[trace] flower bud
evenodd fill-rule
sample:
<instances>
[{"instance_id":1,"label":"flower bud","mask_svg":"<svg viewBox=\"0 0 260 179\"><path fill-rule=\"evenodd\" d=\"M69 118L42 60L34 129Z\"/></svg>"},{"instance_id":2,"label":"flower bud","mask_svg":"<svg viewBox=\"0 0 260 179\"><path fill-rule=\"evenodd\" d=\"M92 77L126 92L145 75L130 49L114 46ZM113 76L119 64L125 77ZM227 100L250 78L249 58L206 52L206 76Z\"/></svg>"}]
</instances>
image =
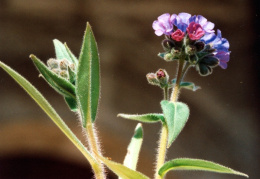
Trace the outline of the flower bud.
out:
<instances>
[{"instance_id":1,"label":"flower bud","mask_svg":"<svg viewBox=\"0 0 260 179\"><path fill-rule=\"evenodd\" d=\"M156 73L157 78L160 84L160 87L164 88L164 87L168 85L169 76L167 72L165 72L167 71L163 69L159 69Z\"/></svg>"},{"instance_id":2,"label":"flower bud","mask_svg":"<svg viewBox=\"0 0 260 179\"><path fill-rule=\"evenodd\" d=\"M181 54L181 49L179 48L173 48L171 51L172 56L173 54L174 59L178 59Z\"/></svg>"},{"instance_id":3,"label":"flower bud","mask_svg":"<svg viewBox=\"0 0 260 179\"><path fill-rule=\"evenodd\" d=\"M146 76L149 84L154 85L155 85L159 86L160 83L158 79L157 80L157 75L154 73L148 73Z\"/></svg>"},{"instance_id":4,"label":"flower bud","mask_svg":"<svg viewBox=\"0 0 260 179\"><path fill-rule=\"evenodd\" d=\"M61 70L59 75L64 78L67 79L68 79L68 72L66 70L62 70L62 72Z\"/></svg>"},{"instance_id":5,"label":"flower bud","mask_svg":"<svg viewBox=\"0 0 260 179\"><path fill-rule=\"evenodd\" d=\"M205 45L203 42L199 41L198 41L194 44L195 46L197 51L199 52L204 49Z\"/></svg>"},{"instance_id":6,"label":"flower bud","mask_svg":"<svg viewBox=\"0 0 260 179\"><path fill-rule=\"evenodd\" d=\"M196 47L192 45L187 45L189 46L186 46L185 50L186 54L190 55L194 55L196 52Z\"/></svg>"},{"instance_id":7,"label":"flower bud","mask_svg":"<svg viewBox=\"0 0 260 179\"><path fill-rule=\"evenodd\" d=\"M47 65L50 69L54 69L59 67L59 64L57 60L53 58L51 58L47 61Z\"/></svg>"},{"instance_id":8,"label":"flower bud","mask_svg":"<svg viewBox=\"0 0 260 179\"><path fill-rule=\"evenodd\" d=\"M60 71L61 70L57 68L53 68L52 70L51 68L51 71L58 75L59 75Z\"/></svg>"},{"instance_id":9,"label":"flower bud","mask_svg":"<svg viewBox=\"0 0 260 179\"><path fill-rule=\"evenodd\" d=\"M67 70L69 63L67 60L68 59L62 59L61 61L60 59L59 66L60 64L60 69L63 70Z\"/></svg>"},{"instance_id":10,"label":"flower bud","mask_svg":"<svg viewBox=\"0 0 260 179\"><path fill-rule=\"evenodd\" d=\"M172 61L174 56L170 53L168 53L164 55L164 60L167 61Z\"/></svg>"}]
</instances>

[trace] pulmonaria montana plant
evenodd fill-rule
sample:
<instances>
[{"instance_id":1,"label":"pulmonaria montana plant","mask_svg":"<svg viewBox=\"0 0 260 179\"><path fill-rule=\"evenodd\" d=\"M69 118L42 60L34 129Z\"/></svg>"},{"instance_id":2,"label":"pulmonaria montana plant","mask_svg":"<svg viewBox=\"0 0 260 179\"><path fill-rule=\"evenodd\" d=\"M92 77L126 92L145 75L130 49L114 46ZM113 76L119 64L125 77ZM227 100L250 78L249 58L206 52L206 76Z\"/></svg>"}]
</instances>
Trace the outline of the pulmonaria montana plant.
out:
<instances>
[{"instance_id":1,"label":"pulmonaria montana plant","mask_svg":"<svg viewBox=\"0 0 260 179\"><path fill-rule=\"evenodd\" d=\"M163 179L168 171L183 170L198 170L239 175L247 177L247 175L224 166L207 160L186 158L178 158L167 161L165 161L167 151L171 146L183 129L189 117L189 109L187 105L178 101L180 90L182 88L194 91L200 88L191 82L183 82L184 75L190 67L195 67L199 74L205 76L212 73L212 68L219 66L226 70L230 54L229 47L229 43L226 39L222 38L220 30L215 33L214 29L214 24L202 16L192 16L186 13L175 14L171 15L167 13L159 16L157 20L153 22L153 28L157 36L165 35L162 45L164 50L159 56L168 62L173 61L178 62L178 68L175 79L170 80L170 76L164 69L160 69L153 73L148 73L147 76L148 83L160 87L163 91L164 97L160 104L161 104L162 113L151 113L138 115L124 114L122 113L117 115L120 117L140 122L138 123L133 136L127 149L127 153L122 164L115 162L104 157L101 151L96 131L95 122L99 100L100 84L100 79L99 58L96 41L90 25L88 23L84 36L81 50L78 58L71 52L66 43L62 43L55 38L54 43L56 58L51 58L47 61L47 65L39 60L34 54L29 56L45 81L64 98L70 110L78 114L84 132L87 139L86 146L81 142L69 128L49 103L34 86L10 67L0 61L0 67L8 73L37 103L44 111L79 150L89 162L93 170L94 175L96 179L106 179L105 166L115 173L121 179L148 179L149 177L137 171L137 165L143 140L143 129L141 123L161 123L161 135L158 144L158 151L154 173L154 179Z\"/></svg>"}]
</instances>

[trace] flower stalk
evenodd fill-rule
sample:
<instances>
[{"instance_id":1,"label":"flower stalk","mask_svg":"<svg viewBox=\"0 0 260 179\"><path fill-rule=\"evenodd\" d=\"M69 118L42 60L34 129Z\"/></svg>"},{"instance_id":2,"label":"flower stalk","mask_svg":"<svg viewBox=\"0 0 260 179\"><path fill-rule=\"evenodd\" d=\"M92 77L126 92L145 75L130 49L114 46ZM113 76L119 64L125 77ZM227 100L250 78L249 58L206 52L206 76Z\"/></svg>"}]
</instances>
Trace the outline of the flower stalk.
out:
<instances>
[{"instance_id":1,"label":"flower stalk","mask_svg":"<svg viewBox=\"0 0 260 179\"><path fill-rule=\"evenodd\" d=\"M163 165L165 161L167 150L167 142L168 130L166 124L162 124L161 134L160 136L158 152L157 158L157 162L156 167L155 174L154 178L157 179L162 179L162 178L158 173L159 170Z\"/></svg>"}]
</instances>

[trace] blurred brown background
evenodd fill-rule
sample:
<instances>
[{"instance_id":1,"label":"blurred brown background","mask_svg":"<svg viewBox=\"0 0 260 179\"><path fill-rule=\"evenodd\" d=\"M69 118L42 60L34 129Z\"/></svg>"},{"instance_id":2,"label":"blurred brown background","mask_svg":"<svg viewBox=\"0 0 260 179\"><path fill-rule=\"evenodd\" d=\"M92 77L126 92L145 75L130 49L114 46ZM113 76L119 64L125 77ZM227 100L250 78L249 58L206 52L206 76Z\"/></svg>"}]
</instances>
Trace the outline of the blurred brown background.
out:
<instances>
[{"instance_id":1,"label":"blurred brown background","mask_svg":"<svg viewBox=\"0 0 260 179\"><path fill-rule=\"evenodd\" d=\"M246 173L253 179L260 178L259 166L259 98L259 42L260 38L259 27L260 5L258 1L236 0L219 1L215 0L208 1L204 0L192 1L185 0L151 1L140 0L124 1L46 0L0 0L0 60L11 66L35 85L44 95L77 135L81 137L81 128L76 120L77 116L70 111L64 102L62 97L49 87L44 80L38 77L38 73L29 58L30 53L35 54L43 61L55 56L52 39L56 38L67 43L75 54L79 54L83 34L87 20L91 24L98 43L101 60L101 79L102 89L97 125L102 143L104 155L110 157L115 161L122 162L126 152L126 148L136 126L136 122L121 119L116 117L118 113L137 113L160 112L161 90L147 84L145 76L148 72L154 72L160 68L166 68L173 79L176 67L174 63L167 63L156 56L162 49L160 43L163 37L157 37L152 28L152 22L160 15L166 12L172 13L187 12L193 14L200 14L215 23L217 29L221 29L223 36L228 39L231 45L231 59L226 70L216 67L213 74L207 77L200 77L195 69L191 69L186 77L186 81L192 81L203 88L196 92L182 91L180 100L190 105L191 114L188 123L179 137L169 150L168 159L183 157L200 158L214 161ZM80 153L26 93L2 70L0 71L0 178L92 178L87 175L88 163ZM149 176L153 176L152 171L160 126L159 124L144 124L144 140L138 170ZM170 172L166 178L223 179L241 178L236 176L201 172Z\"/></svg>"}]
</instances>

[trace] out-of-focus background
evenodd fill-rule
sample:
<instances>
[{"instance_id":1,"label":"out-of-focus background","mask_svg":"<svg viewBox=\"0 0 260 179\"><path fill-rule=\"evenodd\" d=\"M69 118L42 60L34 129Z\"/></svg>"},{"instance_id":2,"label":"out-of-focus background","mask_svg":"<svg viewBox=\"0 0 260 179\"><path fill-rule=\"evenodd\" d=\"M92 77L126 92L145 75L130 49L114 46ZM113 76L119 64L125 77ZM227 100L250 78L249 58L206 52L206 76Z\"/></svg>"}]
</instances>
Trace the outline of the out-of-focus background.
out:
<instances>
[{"instance_id":1,"label":"out-of-focus background","mask_svg":"<svg viewBox=\"0 0 260 179\"><path fill-rule=\"evenodd\" d=\"M159 88L147 84L145 75L149 72L154 72L160 68L166 68L172 79L176 69L175 63L166 63L156 55L162 51L161 43L162 37L157 37L152 28L152 23L160 15L166 12L173 13L187 12L193 14L201 14L216 25L216 29L221 29L223 37L227 38L230 42L231 58L227 69L215 68L212 75L205 77L199 76L195 69L191 69L187 75L185 80L194 82L203 88L196 92L182 91L180 100L190 105L191 115L187 124L180 136L168 151L167 159L182 157L200 158L214 161L246 173L253 179L260 178L259 128L260 124L259 117L259 74L260 64L259 60L260 20L259 1L235 0L219 1L215 0L207 1L203 0L195 1L182 0L154 1L118 1L52 0L0 0L0 60L12 67L24 76L36 86L49 101L75 133L84 141L84 137L81 137L81 128L76 115L69 111L62 97L49 87L43 79L38 77L38 73L29 58L29 54L35 54L43 61L55 56L52 40L56 38L67 43L75 54L79 54L83 34L87 20L91 24L98 43L101 60L101 82L102 88L97 125L105 156L109 157L118 162L122 162L125 155L127 146L137 122L122 119L116 117L118 113L137 113L160 112L160 102L162 95ZM0 178L91 178L88 163L80 153L35 103L4 71L0 69ZM156 150L160 127L159 124L144 124L144 140L138 170L152 177L152 171L154 167ZM170 172L166 177L180 179L187 178L202 179L235 179L241 177L235 176L202 172Z\"/></svg>"}]
</instances>

